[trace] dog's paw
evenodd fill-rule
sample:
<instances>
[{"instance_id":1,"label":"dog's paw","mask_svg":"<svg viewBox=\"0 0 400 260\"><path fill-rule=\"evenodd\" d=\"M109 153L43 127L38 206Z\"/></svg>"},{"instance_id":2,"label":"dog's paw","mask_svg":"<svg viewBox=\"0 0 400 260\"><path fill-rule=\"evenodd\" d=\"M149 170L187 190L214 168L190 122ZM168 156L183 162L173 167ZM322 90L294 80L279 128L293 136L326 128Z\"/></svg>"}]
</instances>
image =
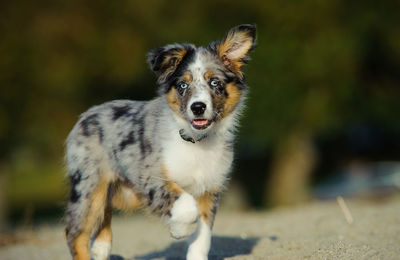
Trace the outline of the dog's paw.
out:
<instances>
[{"instance_id":1,"label":"dog's paw","mask_svg":"<svg viewBox=\"0 0 400 260\"><path fill-rule=\"evenodd\" d=\"M206 223L202 220L200 220L199 223L198 229L194 236L193 235L189 241L189 245L186 257L187 260L207 260L207 257L210 249L211 243L211 236L212 238L211 230L208 224Z\"/></svg>"},{"instance_id":2,"label":"dog's paw","mask_svg":"<svg viewBox=\"0 0 400 260\"><path fill-rule=\"evenodd\" d=\"M199 215L196 201L191 195L187 193L183 193L175 202L171 210L171 216L169 221L169 225L171 236L177 239L183 238L188 236L193 233L196 229L198 220L198 215Z\"/></svg>"},{"instance_id":3,"label":"dog's paw","mask_svg":"<svg viewBox=\"0 0 400 260\"><path fill-rule=\"evenodd\" d=\"M110 242L102 241L95 240L93 244L91 249L92 255L92 259L95 260L108 260L110 256L111 248L111 244Z\"/></svg>"},{"instance_id":4,"label":"dog's paw","mask_svg":"<svg viewBox=\"0 0 400 260\"><path fill-rule=\"evenodd\" d=\"M188 260L207 260L208 258L207 256L193 255L187 255L186 258Z\"/></svg>"},{"instance_id":5,"label":"dog's paw","mask_svg":"<svg viewBox=\"0 0 400 260\"><path fill-rule=\"evenodd\" d=\"M189 247L186 257L186 260L207 260L208 258L208 250L207 252L203 252L203 250L198 250L197 248Z\"/></svg>"},{"instance_id":6,"label":"dog's paw","mask_svg":"<svg viewBox=\"0 0 400 260\"><path fill-rule=\"evenodd\" d=\"M207 260L208 258L207 256L196 254L189 254L186 256L186 260Z\"/></svg>"}]
</instances>

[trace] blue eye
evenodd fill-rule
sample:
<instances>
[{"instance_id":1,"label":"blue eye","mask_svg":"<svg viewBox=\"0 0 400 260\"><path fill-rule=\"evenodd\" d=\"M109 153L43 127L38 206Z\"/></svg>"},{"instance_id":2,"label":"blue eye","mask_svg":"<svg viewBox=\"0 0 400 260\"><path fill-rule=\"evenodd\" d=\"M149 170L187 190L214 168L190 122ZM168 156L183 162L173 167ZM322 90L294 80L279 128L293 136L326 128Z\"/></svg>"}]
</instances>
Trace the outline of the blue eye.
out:
<instances>
[{"instance_id":1,"label":"blue eye","mask_svg":"<svg viewBox=\"0 0 400 260\"><path fill-rule=\"evenodd\" d=\"M179 87L183 89L186 89L188 86L189 85L185 82L181 82L180 84L179 82Z\"/></svg>"},{"instance_id":2,"label":"blue eye","mask_svg":"<svg viewBox=\"0 0 400 260\"><path fill-rule=\"evenodd\" d=\"M212 81L211 79L210 85L214 87L218 86L218 82L219 84L218 80L214 79Z\"/></svg>"}]
</instances>

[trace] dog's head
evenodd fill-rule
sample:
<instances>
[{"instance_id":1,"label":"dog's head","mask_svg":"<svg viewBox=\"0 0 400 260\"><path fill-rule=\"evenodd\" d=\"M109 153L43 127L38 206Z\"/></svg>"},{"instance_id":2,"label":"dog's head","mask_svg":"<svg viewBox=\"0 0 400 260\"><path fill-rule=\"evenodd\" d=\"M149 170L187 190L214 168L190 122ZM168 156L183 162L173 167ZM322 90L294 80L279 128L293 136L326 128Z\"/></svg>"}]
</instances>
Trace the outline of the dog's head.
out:
<instances>
[{"instance_id":1,"label":"dog's head","mask_svg":"<svg viewBox=\"0 0 400 260\"><path fill-rule=\"evenodd\" d=\"M230 30L222 41L210 43L208 47L196 47L190 44L173 44L154 49L148 53L148 63L157 76L161 94L165 95L169 105L176 115L188 125L193 132L205 133L216 124L234 112L247 90L242 67L249 60L248 53L255 47L256 28L252 25L240 25Z\"/></svg>"}]
</instances>

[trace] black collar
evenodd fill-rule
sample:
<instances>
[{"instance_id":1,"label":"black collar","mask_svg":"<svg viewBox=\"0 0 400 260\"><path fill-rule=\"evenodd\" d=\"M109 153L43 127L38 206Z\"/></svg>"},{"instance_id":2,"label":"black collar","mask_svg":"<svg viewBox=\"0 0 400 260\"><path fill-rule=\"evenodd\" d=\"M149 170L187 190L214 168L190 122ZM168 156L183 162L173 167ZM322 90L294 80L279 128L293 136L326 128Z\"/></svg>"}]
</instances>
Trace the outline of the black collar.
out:
<instances>
[{"instance_id":1,"label":"black collar","mask_svg":"<svg viewBox=\"0 0 400 260\"><path fill-rule=\"evenodd\" d=\"M201 136L196 140L192 137L186 134L185 135L185 130L180 128L179 133L182 139L188 142L189 142L193 143L198 142L204 139L209 136L206 134L205 134Z\"/></svg>"}]
</instances>

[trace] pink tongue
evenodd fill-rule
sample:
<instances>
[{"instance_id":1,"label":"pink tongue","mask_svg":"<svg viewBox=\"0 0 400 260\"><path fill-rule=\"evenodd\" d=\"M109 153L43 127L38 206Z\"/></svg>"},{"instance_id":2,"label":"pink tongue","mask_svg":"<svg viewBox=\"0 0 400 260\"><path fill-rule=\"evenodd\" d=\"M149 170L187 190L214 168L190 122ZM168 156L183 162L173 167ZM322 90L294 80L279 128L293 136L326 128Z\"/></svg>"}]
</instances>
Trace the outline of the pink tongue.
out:
<instances>
[{"instance_id":1,"label":"pink tongue","mask_svg":"<svg viewBox=\"0 0 400 260\"><path fill-rule=\"evenodd\" d=\"M208 120L204 119L200 120L195 120L192 122L196 125L201 126L208 124Z\"/></svg>"}]
</instances>

